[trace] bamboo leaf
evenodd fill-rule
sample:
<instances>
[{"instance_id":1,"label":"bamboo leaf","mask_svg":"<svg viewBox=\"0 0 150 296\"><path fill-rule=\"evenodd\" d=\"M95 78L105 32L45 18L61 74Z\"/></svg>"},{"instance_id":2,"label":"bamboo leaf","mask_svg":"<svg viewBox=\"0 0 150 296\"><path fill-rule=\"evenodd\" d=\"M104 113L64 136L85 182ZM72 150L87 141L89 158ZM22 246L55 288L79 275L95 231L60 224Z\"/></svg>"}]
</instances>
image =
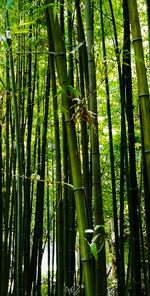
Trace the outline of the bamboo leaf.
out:
<instances>
[{"instance_id":1,"label":"bamboo leaf","mask_svg":"<svg viewBox=\"0 0 150 296\"><path fill-rule=\"evenodd\" d=\"M73 98L77 98L81 96L81 94L79 90L74 88L72 85L68 85L67 87L68 89L71 93Z\"/></svg>"},{"instance_id":2,"label":"bamboo leaf","mask_svg":"<svg viewBox=\"0 0 150 296\"><path fill-rule=\"evenodd\" d=\"M35 9L34 11L35 15L37 13L39 13L43 11L52 6L56 6L55 3L50 3L48 4L47 4Z\"/></svg>"},{"instance_id":3,"label":"bamboo leaf","mask_svg":"<svg viewBox=\"0 0 150 296\"><path fill-rule=\"evenodd\" d=\"M97 262L98 258L97 247L95 242L93 242L90 244L90 248L91 252Z\"/></svg>"},{"instance_id":4,"label":"bamboo leaf","mask_svg":"<svg viewBox=\"0 0 150 296\"><path fill-rule=\"evenodd\" d=\"M0 77L0 81L4 88L5 88L5 85L2 79Z\"/></svg>"},{"instance_id":5,"label":"bamboo leaf","mask_svg":"<svg viewBox=\"0 0 150 296\"><path fill-rule=\"evenodd\" d=\"M129 66L130 66L130 64L125 62L123 62L124 65Z\"/></svg>"},{"instance_id":6,"label":"bamboo leaf","mask_svg":"<svg viewBox=\"0 0 150 296\"><path fill-rule=\"evenodd\" d=\"M60 105L60 109L64 114L66 117L68 115L68 111L65 107L61 106Z\"/></svg>"},{"instance_id":7,"label":"bamboo leaf","mask_svg":"<svg viewBox=\"0 0 150 296\"><path fill-rule=\"evenodd\" d=\"M25 26L29 26L35 23L35 19L34 21L25 22L21 21L19 25L19 27Z\"/></svg>"},{"instance_id":8,"label":"bamboo leaf","mask_svg":"<svg viewBox=\"0 0 150 296\"><path fill-rule=\"evenodd\" d=\"M12 34L26 34L30 32L31 32L31 30L26 28L27 29L21 29L13 31Z\"/></svg>"}]
</instances>

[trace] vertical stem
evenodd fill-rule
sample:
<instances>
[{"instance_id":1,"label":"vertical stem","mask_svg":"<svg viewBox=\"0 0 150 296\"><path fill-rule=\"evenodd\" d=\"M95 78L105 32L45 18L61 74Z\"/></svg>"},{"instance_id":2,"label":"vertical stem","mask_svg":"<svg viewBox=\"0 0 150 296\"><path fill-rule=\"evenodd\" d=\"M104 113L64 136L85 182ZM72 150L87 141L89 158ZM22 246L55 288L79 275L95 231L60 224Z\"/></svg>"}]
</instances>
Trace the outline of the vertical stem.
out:
<instances>
[{"instance_id":1,"label":"vertical stem","mask_svg":"<svg viewBox=\"0 0 150 296\"><path fill-rule=\"evenodd\" d=\"M47 282L47 296L50 296L50 271L51 273L50 266L51 268L50 263L51 254L50 249L50 197L49 199L50 194L49 189L49 185L47 182L47 238L48 254L48 258L47 256L48 261L47 259L48 272L47 277L48 275ZM47 177L48 175L48 165L47 167ZM47 162L48 164L48 159Z\"/></svg>"},{"instance_id":2,"label":"vertical stem","mask_svg":"<svg viewBox=\"0 0 150 296\"><path fill-rule=\"evenodd\" d=\"M89 0L85 0L86 23L87 39L88 60L89 80L89 88L90 110L96 115L91 126L91 132L92 166L93 188L94 207L95 225L104 225L103 210L102 189L101 185L100 164L99 142L98 133L97 107L96 83L96 69L94 57L94 32L93 23L92 6L92 2ZM105 243L99 253L98 251L98 259L96 262L96 295L106 295L106 266ZM104 229L100 227L96 234L99 235L99 239L104 240ZM100 247L99 245L100 243L98 239L97 244L97 251Z\"/></svg>"},{"instance_id":3,"label":"vertical stem","mask_svg":"<svg viewBox=\"0 0 150 296\"><path fill-rule=\"evenodd\" d=\"M3 199L2 192L2 118L3 98L4 97L0 96L0 294L2 291L2 276L3 272L2 267L2 260L4 255L3 244L3 230L2 232L3 226L3 212L2 210L3 206L3 202L2 197Z\"/></svg>"},{"instance_id":4,"label":"vertical stem","mask_svg":"<svg viewBox=\"0 0 150 296\"><path fill-rule=\"evenodd\" d=\"M12 84L13 101L14 105L15 124L16 144L17 166L17 192L16 213L16 295L22 296L22 173L21 158L20 127L19 113L17 95L16 90L16 86L14 69L14 65L12 49L12 45L11 38L7 32L10 32L9 21L8 10L6 13L6 35L9 53Z\"/></svg>"},{"instance_id":5,"label":"vertical stem","mask_svg":"<svg viewBox=\"0 0 150 296\"><path fill-rule=\"evenodd\" d=\"M67 94L67 74L66 57L65 46L62 38L57 16L58 15L54 16L53 8L52 6L48 8L51 25L51 28L53 37L57 69L58 73L59 82L61 86L62 90L62 104L65 117L67 134L70 160L73 184L76 207L78 223L78 227L80 235L81 250L81 254L84 273L85 279L85 288L87 296L91 296L94 292L94 284L93 273L92 262L89 256L89 247L86 242L84 238L84 233L88 226L87 223L87 215L85 207L84 195L84 191L82 185L82 179L80 158L79 158L75 128L73 120L71 120L71 114ZM55 3L52 0L51 3Z\"/></svg>"},{"instance_id":6,"label":"vertical stem","mask_svg":"<svg viewBox=\"0 0 150 296\"><path fill-rule=\"evenodd\" d=\"M145 201L146 227L147 234L148 256L149 272L148 277L149 285L150 287L150 230L149 226L150 220L150 128L149 130L150 122L150 103L148 86L146 70L144 58L143 46L141 32L139 17L137 6L137 0L128 1L129 12L131 27L133 44L134 48L136 67L138 87L138 91L140 110L140 118L142 138L143 161L144 167L144 179ZM140 278L136 282L136 287L137 291ZM139 266L138 269L139 271Z\"/></svg>"}]
</instances>

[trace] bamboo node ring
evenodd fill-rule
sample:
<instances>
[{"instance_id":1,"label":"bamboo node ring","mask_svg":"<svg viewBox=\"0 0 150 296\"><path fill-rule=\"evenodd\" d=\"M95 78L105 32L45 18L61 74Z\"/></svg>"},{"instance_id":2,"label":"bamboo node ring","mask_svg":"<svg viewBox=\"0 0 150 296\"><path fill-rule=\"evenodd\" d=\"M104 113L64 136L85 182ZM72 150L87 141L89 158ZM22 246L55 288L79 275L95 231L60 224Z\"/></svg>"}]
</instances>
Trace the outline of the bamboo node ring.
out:
<instances>
[{"instance_id":1,"label":"bamboo node ring","mask_svg":"<svg viewBox=\"0 0 150 296\"><path fill-rule=\"evenodd\" d=\"M138 98L145 97L149 97L149 93L142 93L138 95L140 97Z\"/></svg>"},{"instance_id":2,"label":"bamboo node ring","mask_svg":"<svg viewBox=\"0 0 150 296\"><path fill-rule=\"evenodd\" d=\"M61 52L59 53L55 53L55 56L56 58L60 56L65 56L65 52Z\"/></svg>"},{"instance_id":3,"label":"bamboo node ring","mask_svg":"<svg viewBox=\"0 0 150 296\"><path fill-rule=\"evenodd\" d=\"M137 38L133 38L132 41L133 42L142 41L142 37L135 37Z\"/></svg>"},{"instance_id":4,"label":"bamboo node ring","mask_svg":"<svg viewBox=\"0 0 150 296\"><path fill-rule=\"evenodd\" d=\"M72 189L74 190L72 191L77 191L84 190L84 187L77 187Z\"/></svg>"},{"instance_id":5,"label":"bamboo node ring","mask_svg":"<svg viewBox=\"0 0 150 296\"><path fill-rule=\"evenodd\" d=\"M144 150L144 153L150 153L150 149L148 150Z\"/></svg>"},{"instance_id":6,"label":"bamboo node ring","mask_svg":"<svg viewBox=\"0 0 150 296\"><path fill-rule=\"evenodd\" d=\"M85 258L87 259L83 258L83 260L81 257L81 262L90 262L91 260L91 258Z\"/></svg>"},{"instance_id":7,"label":"bamboo node ring","mask_svg":"<svg viewBox=\"0 0 150 296\"><path fill-rule=\"evenodd\" d=\"M70 124L70 123L72 119L66 119L65 122L66 124Z\"/></svg>"}]
</instances>

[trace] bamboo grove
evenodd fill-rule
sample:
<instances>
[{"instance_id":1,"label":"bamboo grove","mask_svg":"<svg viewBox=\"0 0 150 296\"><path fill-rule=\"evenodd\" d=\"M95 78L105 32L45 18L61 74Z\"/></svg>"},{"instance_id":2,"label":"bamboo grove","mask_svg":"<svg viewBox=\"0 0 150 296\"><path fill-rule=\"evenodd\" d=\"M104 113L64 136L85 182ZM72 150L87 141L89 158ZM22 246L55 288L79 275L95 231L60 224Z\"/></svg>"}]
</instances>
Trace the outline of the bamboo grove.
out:
<instances>
[{"instance_id":1,"label":"bamboo grove","mask_svg":"<svg viewBox=\"0 0 150 296\"><path fill-rule=\"evenodd\" d=\"M74 295L97 296L114 295L125 296L150 295L150 101L149 97L150 33L150 0L104 0L76 0L72 1L68 0L3 0L0 4L0 295L27 296ZM43 259L46 252L46 275L43 275Z\"/></svg>"}]
</instances>

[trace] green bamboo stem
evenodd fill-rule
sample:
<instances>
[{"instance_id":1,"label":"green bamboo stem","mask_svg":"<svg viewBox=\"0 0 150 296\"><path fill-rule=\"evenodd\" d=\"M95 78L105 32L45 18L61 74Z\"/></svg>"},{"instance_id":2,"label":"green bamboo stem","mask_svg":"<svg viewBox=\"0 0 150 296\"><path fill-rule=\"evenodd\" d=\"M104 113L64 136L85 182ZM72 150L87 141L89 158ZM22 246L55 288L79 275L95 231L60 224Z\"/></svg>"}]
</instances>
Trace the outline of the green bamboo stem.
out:
<instances>
[{"instance_id":1,"label":"green bamboo stem","mask_svg":"<svg viewBox=\"0 0 150 296\"><path fill-rule=\"evenodd\" d=\"M148 35L149 49L149 61L150 59L150 0L146 0L147 14L148 29Z\"/></svg>"},{"instance_id":2,"label":"green bamboo stem","mask_svg":"<svg viewBox=\"0 0 150 296\"><path fill-rule=\"evenodd\" d=\"M68 286L69 288L73 287L74 283L75 269L75 242L76 238L75 221L75 203L74 196L73 192L71 188L69 188L69 192L68 209L68 226L67 230L68 236L68 257Z\"/></svg>"},{"instance_id":3,"label":"green bamboo stem","mask_svg":"<svg viewBox=\"0 0 150 296\"><path fill-rule=\"evenodd\" d=\"M63 259L64 249L63 251L64 246L63 241L64 243L63 230L63 223L65 218L63 216L63 206L62 195L61 174L61 163L60 142L60 132L59 128L58 107L57 99L56 84L56 78L55 71L54 56L52 55L49 56L50 63L51 80L52 96L53 109L54 123L55 145L55 150L56 172L56 198L57 202L56 209L56 225L57 236L56 234L57 242L56 248L57 258L57 267L58 295L63 295L64 283L64 264ZM49 48L50 52L54 51L54 46L52 40L52 35L50 21L48 13L47 14L47 25L49 44Z\"/></svg>"},{"instance_id":4,"label":"green bamboo stem","mask_svg":"<svg viewBox=\"0 0 150 296\"><path fill-rule=\"evenodd\" d=\"M3 98L2 96L0 99L0 230L1 228L0 235L0 294L2 291L2 276L3 272L2 267L2 260L4 255L3 244L3 230L2 232L3 226L3 210L2 212L3 204L2 187L2 112L3 104L2 106L3 100L2 102Z\"/></svg>"},{"instance_id":5,"label":"green bamboo stem","mask_svg":"<svg viewBox=\"0 0 150 296\"><path fill-rule=\"evenodd\" d=\"M86 208L87 206L88 220L89 228L93 229L92 212L92 189L90 172L89 163L89 150L88 152L89 144L89 137L87 128L88 126L86 121L82 119L81 122L81 140L82 148L83 170L83 179L85 190ZM82 16L81 15L80 2L81 1L77 0L75 1L77 17L78 40L79 43L83 42L82 46L79 49L79 62L80 84L80 90L82 98L86 98L86 95L88 98L89 90L89 80L88 67L88 63L87 48L85 42L85 36L84 32Z\"/></svg>"},{"instance_id":6,"label":"green bamboo stem","mask_svg":"<svg viewBox=\"0 0 150 296\"><path fill-rule=\"evenodd\" d=\"M29 292L29 296L31 293L32 292L34 296L34 295L36 288L37 268L38 253L39 247L39 226L41 221L41 217L40 198L40 187L39 183L40 181L38 179L37 184L36 199L35 204L36 202L35 219L34 229L33 242L31 254L30 265L30 273ZM38 113L37 122L37 130L36 135L35 146L38 145L35 148L34 152L36 152L35 158L37 158L37 167L38 167L37 171L38 175L40 175L41 169L41 131L39 121L40 107L40 103L38 99L37 106L37 115ZM39 87L37 84L37 92L39 92ZM32 285L33 287L33 293L32 290Z\"/></svg>"},{"instance_id":7,"label":"green bamboo stem","mask_svg":"<svg viewBox=\"0 0 150 296\"><path fill-rule=\"evenodd\" d=\"M81 119L81 138L82 152L82 156L83 166L82 164L83 170L83 179L85 191L86 209L87 207L88 221L89 229L93 229L92 212L92 203L91 182L89 164L89 150L88 152L89 144L89 137L87 127L87 123L85 120ZM84 80L83 61L82 57L81 48L79 50L79 63L80 83L80 91L83 99L85 97L85 93L84 86L85 88Z\"/></svg>"},{"instance_id":8,"label":"green bamboo stem","mask_svg":"<svg viewBox=\"0 0 150 296\"><path fill-rule=\"evenodd\" d=\"M9 56L7 52L6 57L6 168L5 166L6 172L6 188L5 207L5 223L4 230L5 228L4 243L4 249L2 267L3 272L1 277L2 281L2 285L1 294L4 295L7 293L7 290L9 278L9 267L7 263L8 261L8 255L7 251L8 243L9 223L10 200L11 177L10 176L10 158L11 153L9 145L10 145L10 126L9 128L10 122L10 77L9 60Z\"/></svg>"},{"instance_id":9,"label":"green bamboo stem","mask_svg":"<svg viewBox=\"0 0 150 296\"><path fill-rule=\"evenodd\" d=\"M120 92L121 102L121 144L120 165L121 165L120 172L120 215L121 219L120 223L121 229L123 226L123 208L124 200L123 202L124 184L123 176L124 174L124 156L125 148L124 150L125 136L125 127L124 106L124 101L122 85L121 70L119 47L118 41L117 32L114 14L113 8L111 0L109 0L110 11L111 11L112 22L114 33L115 52L116 56L118 69L119 81ZM118 293L122 295L121 293L125 293L124 292L122 288L121 278L120 267L120 253L118 225L117 205L115 196L113 196L114 217L115 237L115 247L116 257L117 273L118 289Z\"/></svg>"},{"instance_id":10,"label":"green bamboo stem","mask_svg":"<svg viewBox=\"0 0 150 296\"><path fill-rule=\"evenodd\" d=\"M55 194L53 190L52 196L52 200L51 215L52 232L51 236L51 240L50 244L52 248L51 257L51 295L53 295L57 294L57 270L55 276L55 250L57 253L56 247L57 249L56 242L56 207ZM51 157L52 165L52 182L54 182L55 174L54 170L54 165L55 157L53 152L52 155L52 159ZM49 143L51 143L51 148L53 151L53 140ZM57 257L56 259L56 265L57 263Z\"/></svg>"},{"instance_id":11,"label":"green bamboo stem","mask_svg":"<svg viewBox=\"0 0 150 296\"><path fill-rule=\"evenodd\" d=\"M31 146L32 140L31 142L32 134L33 112L35 93L35 86L37 67L37 57L35 54L34 70L33 68L34 73L33 78L33 87L32 84L32 51L30 47L29 48L29 52L27 60L28 70L28 84L27 105L27 138L26 169L26 173L25 171L26 176L24 190L24 244L24 280L25 290L28 295L30 290L30 284L29 286L30 280L29 268L30 264L30 234L31 214L31 197L30 193L31 181ZM29 37L29 41L32 37L32 33L30 33ZM30 29L32 29L32 26L30 26ZM25 75L23 72L23 76ZM24 119L21 120L24 121Z\"/></svg>"},{"instance_id":12,"label":"green bamboo stem","mask_svg":"<svg viewBox=\"0 0 150 296\"><path fill-rule=\"evenodd\" d=\"M134 49L136 66L137 78L138 87L138 91L140 110L141 127L142 137L143 156L144 170L144 176L145 182L144 180L145 192L145 203L146 223L147 237L148 251L149 273L148 278L149 276L149 286L150 284L150 231L149 227L150 217L149 212L150 214L150 127L150 103L148 86L146 70L144 58L143 46L142 41L141 31L139 18L137 6L137 1L135 0L130 1L128 0L128 4L132 34L132 38Z\"/></svg>"},{"instance_id":13,"label":"green bamboo stem","mask_svg":"<svg viewBox=\"0 0 150 296\"><path fill-rule=\"evenodd\" d=\"M48 184L47 185L46 199L47 211L47 248L48 252L47 253L47 270L48 268L47 275L47 296L50 296L50 275L51 271L50 266L51 268L50 263L51 258L50 243L51 243L50 238L50 221L51 223L50 218L50 192ZM47 165L47 177L48 175L48 170L49 166ZM48 156L47 158L47 163L48 165Z\"/></svg>"},{"instance_id":14,"label":"green bamboo stem","mask_svg":"<svg viewBox=\"0 0 150 296\"><path fill-rule=\"evenodd\" d=\"M129 154L129 186L128 193L129 211L130 229L131 241L130 239L131 249L131 269L133 278L132 293L136 295L135 286L135 281L140 282L140 255L139 257L140 251L139 231L140 227L140 217L135 213L139 212L138 209L139 200L137 183L136 168L135 148L134 127L133 105L132 98L132 88L131 67L130 44L130 37L129 18L129 14L127 2L126 0L123 2L124 22L124 36L123 59L123 79L124 85L123 83L124 88L126 103L126 110L128 129ZM139 283L139 286L136 291L140 291L140 287L141 283ZM136 237L136 242L131 238Z\"/></svg>"},{"instance_id":15,"label":"green bamboo stem","mask_svg":"<svg viewBox=\"0 0 150 296\"><path fill-rule=\"evenodd\" d=\"M39 222L40 224L38 225L39 231L39 246L38 265L38 270L37 289L37 294L41 296L41 270L43 251L42 247L43 243L43 232L44 204L44 193L45 193L43 180L45 180L45 171L46 151L47 137L48 119L49 105L50 85L50 65L49 56L48 59L47 69L46 86L45 96L44 113L44 117L42 131L42 141L41 158L40 177L41 182L38 182L38 187L37 189L39 193L39 200L38 207L40 208L39 215Z\"/></svg>"},{"instance_id":16,"label":"green bamboo stem","mask_svg":"<svg viewBox=\"0 0 150 296\"><path fill-rule=\"evenodd\" d=\"M20 295L21 296L23 291L22 288L22 176L21 156L20 135L20 124L19 117L18 100L16 90L16 86L14 68L14 63L13 58L12 47L11 36L9 36L10 32L9 21L8 10L6 13L6 35L9 53L10 65L11 72L12 86L13 99L14 107L15 125L16 143L17 167L17 191L16 212L16 295Z\"/></svg>"},{"instance_id":17,"label":"green bamboo stem","mask_svg":"<svg viewBox=\"0 0 150 296\"><path fill-rule=\"evenodd\" d=\"M75 266L75 242L76 238L75 219L75 203L74 194L72 188L68 188L67 193L68 191L68 195L64 196L64 202L65 218L67 218L63 221L66 222L65 229L65 238L64 243L66 246L66 253L67 257L65 259L65 263L67 260L66 268L67 274L66 272L67 287L70 288L74 286ZM68 9L67 20L68 20L67 24L68 26L67 31L68 47L68 51L71 52L73 47L73 32L74 34L73 27L73 21L72 14ZM63 127L65 130L63 136L64 134L64 136L63 140L66 141L66 142L63 143L64 149L64 165L65 163L65 158L68 163L67 168L68 166L68 173L67 171L68 178L68 182L72 184L72 179L70 165L70 158L69 160L67 156L68 150L67 144L67 136L66 132L65 119L63 115L64 122ZM73 56L70 52L69 56L68 65L68 81L69 85L74 85L74 69ZM73 113L73 108L72 111Z\"/></svg>"},{"instance_id":18,"label":"green bamboo stem","mask_svg":"<svg viewBox=\"0 0 150 296\"><path fill-rule=\"evenodd\" d=\"M95 294L94 291L94 286L93 271L89 254L90 251L88 245L85 240L84 237L85 230L87 229L87 218L85 209L84 198L84 191L82 185L81 165L78 153L77 145L75 128L73 120L71 120L71 116L70 111L69 104L67 96L67 75L66 58L65 49L64 45L59 26L58 19L57 15L54 17L53 7L49 7L49 14L54 44L56 63L59 81L62 88L62 101L63 111L65 116L66 126L68 141L69 152L71 165L71 169L73 182L73 187L75 198L77 216L79 233L80 233L81 251L81 255L84 273L85 281L85 286L86 296L90 296ZM50 3L54 3L53 1Z\"/></svg>"},{"instance_id":19,"label":"green bamboo stem","mask_svg":"<svg viewBox=\"0 0 150 296\"><path fill-rule=\"evenodd\" d=\"M116 178L115 174L114 157L113 139L112 128L111 112L110 103L110 97L109 86L108 73L107 58L106 53L105 36L104 25L102 0L100 2L101 29L102 31L103 57L103 58L105 77L105 85L106 91L107 109L108 123L109 137L110 157L111 165L111 182L112 186L113 208L114 224L115 238L115 252L117 269L118 291L119 295L123 295L124 291L123 284L123 272L122 270L122 275L120 275L120 264L119 243L118 222L117 208L116 189ZM121 171L120 175L123 176L123 178L120 178L120 187L123 192L124 190L124 182L121 182L122 179L124 180L124 155L123 151L121 150L121 159L123 157L120 162L121 164ZM120 227L123 226L123 215L121 215L122 212L123 214L124 206L123 208L124 200L124 196L122 191L122 195L120 192L120 195L122 198L120 205L120 218L121 216L120 223ZM121 148L122 149L122 145L121 144ZM124 243L123 240L122 243Z\"/></svg>"},{"instance_id":20,"label":"green bamboo stem","mask_svg":"<svg viewBox=\"0 0 150 296\"><path fill-rule=\"evenodd\" d=\"M93 23L92 2L89 0L85 0L85 11L86 21L87 41L88 61L89 83L89 96L90 110L96 115L91 126L91 138L92 160L92 168L93 188L94 210L95 225L104 225L103 210L102 189L101 185L100 164L99 141L98 131L97 108L96 80L96 69L94 57L94 32ZM106 290L106 268L105 247L105 242L100 252L98 252L98 259L96 262L96 295L106 295L107 291ZM104 241L104 229L100 227L96 234L99 235ZM99 240L97 243L97 249L99 249Z\"/></svg>"}]
</instances>

